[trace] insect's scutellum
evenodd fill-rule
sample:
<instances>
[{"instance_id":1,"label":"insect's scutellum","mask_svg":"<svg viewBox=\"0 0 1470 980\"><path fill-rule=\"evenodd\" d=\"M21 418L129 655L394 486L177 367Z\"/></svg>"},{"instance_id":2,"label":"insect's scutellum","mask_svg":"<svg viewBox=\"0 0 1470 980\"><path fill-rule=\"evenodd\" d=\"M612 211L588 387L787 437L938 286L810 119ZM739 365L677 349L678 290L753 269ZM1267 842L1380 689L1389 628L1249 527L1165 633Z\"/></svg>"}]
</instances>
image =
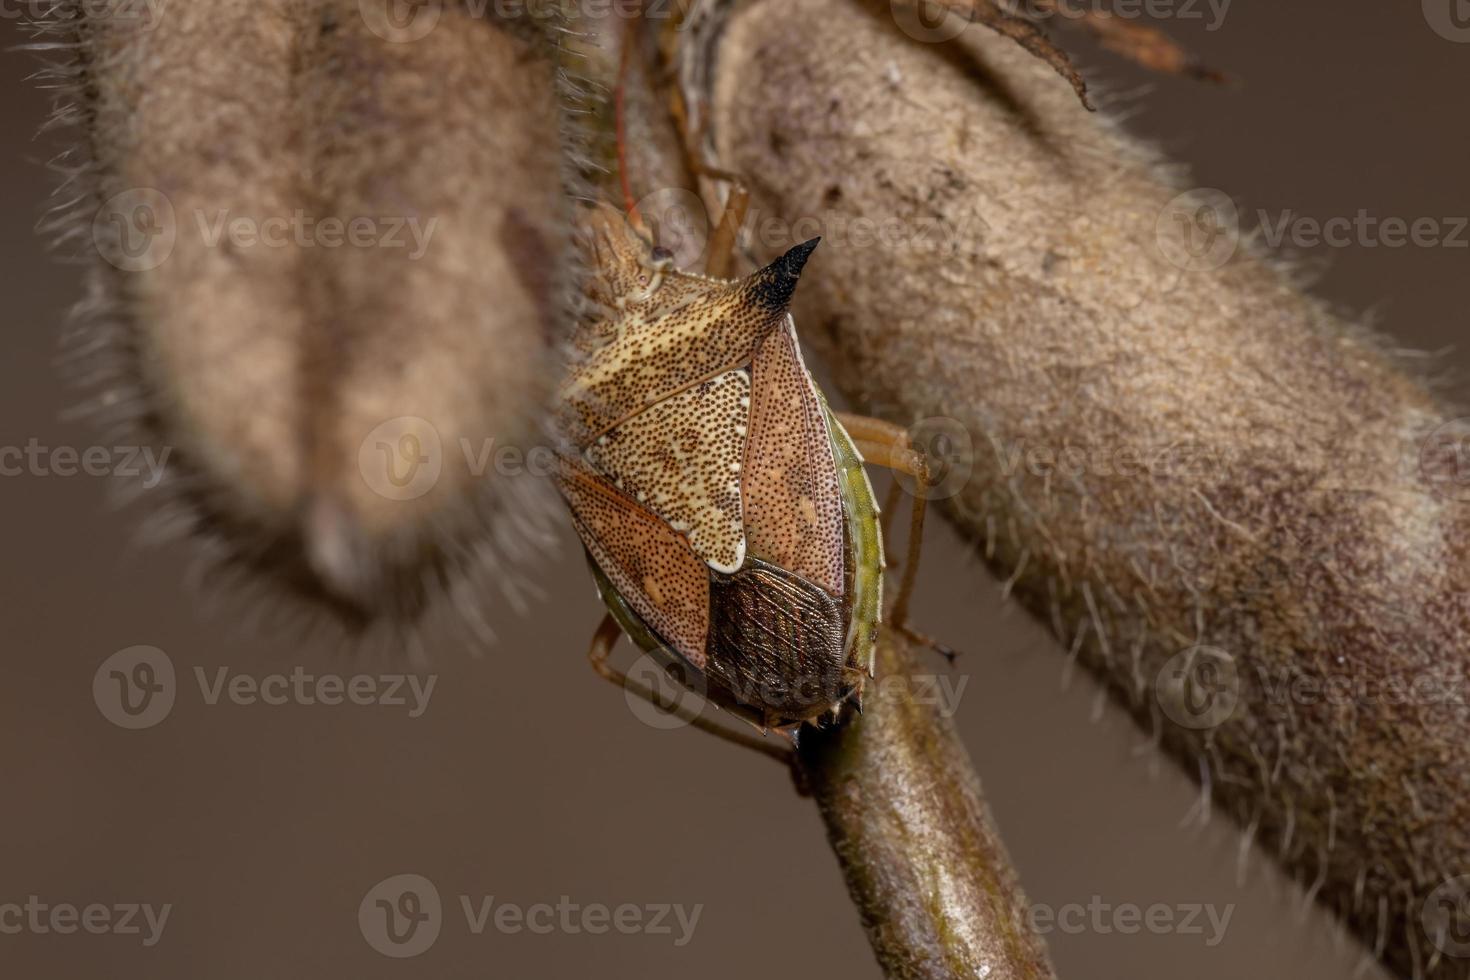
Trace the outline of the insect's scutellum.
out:
<instances>
[{"instance_id":1,"label":"insect's scutellum","mask_svg":"<svg viewBox=\"0 0 1470 980\"><path fill-rule=\"evenodd\" d=\"M791 729L860 701L864 681L871 675L881 606L884 561L877 506L857 447L831 412L802 360L789 302L816 240L799 245L744 280L725 280L674 270L670 254L649 244L612 209L602 208L589 217L592 310L573 341L577 356L561 389L561 429L566 439L557 477L609 611L638 646L670 662L682 661L702 673L710 699L760 728Z\"/></svg>"}]
</instances>

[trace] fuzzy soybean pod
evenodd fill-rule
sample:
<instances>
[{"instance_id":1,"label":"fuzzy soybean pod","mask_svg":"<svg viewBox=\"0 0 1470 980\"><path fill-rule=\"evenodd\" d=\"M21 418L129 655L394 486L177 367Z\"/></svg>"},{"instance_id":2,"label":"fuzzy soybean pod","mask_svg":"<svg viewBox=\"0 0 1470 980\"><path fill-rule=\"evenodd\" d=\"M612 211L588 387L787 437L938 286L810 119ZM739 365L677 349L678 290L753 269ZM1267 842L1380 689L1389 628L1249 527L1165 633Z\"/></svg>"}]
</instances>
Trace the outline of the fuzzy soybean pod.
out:
<instances>
[{"instance_id":1,"label":"fuzzy soybean pod","mask_svg":"<svg viewBox=\"0 0 1470 980\"><path fill-rule=\"evenodd\" d=\"M1470 728L1463 705L1470 645L1470 508L1451 456L1459 436L1450 407L1370 333L1335 317L1248 245L1230 223L1228 202L1186 195L1161 162L1080 106L1071 88L1009 41L974 27L938 43L892 16L890 5L841 0L768 1L738 6L717 38L710 123L720 165L750 178L757 208L825 241L795 311L808 337L829 341L840 386L865 410L944 431L954 451L946 503L998 576L1200 781L1204 792L1402 976L1464 976L1470 851ZM783 248L756 224L757 250Z\"/></svg>"},{"instance_id":2,"label":"fuzzy soybean pod","mask_svg":"<svg viewBox=\"0 0 1470 980\"><path fill-rule=\"evenodd\" d=\"M39 29L50 83L59 88L57 121L76 124L77 144L60 162L68 178L50 227L89 264L74 346L101 418L136 440L170 450L161 524L203 539L218 568L257 571L356 620L412 620L430 595L456 583L466 593L485 588L458 574L498 563L524 541L529 481L496 469L509 446L521 471L538 435L555 351L570 245L556 51L533 23L503 21L460 4L395 5L387 2L197 1L170 5L57 3Z\"/></svg>"}]
</instances>

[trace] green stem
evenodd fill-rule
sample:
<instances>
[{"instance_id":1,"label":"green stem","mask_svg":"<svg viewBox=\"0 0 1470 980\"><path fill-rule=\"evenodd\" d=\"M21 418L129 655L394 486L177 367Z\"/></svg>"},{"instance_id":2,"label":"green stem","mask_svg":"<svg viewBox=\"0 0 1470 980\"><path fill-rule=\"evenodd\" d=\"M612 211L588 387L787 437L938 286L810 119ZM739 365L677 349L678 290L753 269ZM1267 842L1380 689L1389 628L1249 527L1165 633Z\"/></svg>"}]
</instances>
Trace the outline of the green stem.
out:
<instances>
[{"instance_id":1,"label":"green stem","mask_svg":"<svg viewBox=\"0 0 1470 980\"><path fill-rule=\"evenodd\" d=\"M899 980L1054 978L1043 944L1030 927L1026 900L982 798L980 783L949 719L914 697L913 659L905 640L885 630L880 636L877 677L860 717L834 729L803 732L799 755L801 774L817 802L874 951L887 976Z\"/></svg>"}]
</instances>

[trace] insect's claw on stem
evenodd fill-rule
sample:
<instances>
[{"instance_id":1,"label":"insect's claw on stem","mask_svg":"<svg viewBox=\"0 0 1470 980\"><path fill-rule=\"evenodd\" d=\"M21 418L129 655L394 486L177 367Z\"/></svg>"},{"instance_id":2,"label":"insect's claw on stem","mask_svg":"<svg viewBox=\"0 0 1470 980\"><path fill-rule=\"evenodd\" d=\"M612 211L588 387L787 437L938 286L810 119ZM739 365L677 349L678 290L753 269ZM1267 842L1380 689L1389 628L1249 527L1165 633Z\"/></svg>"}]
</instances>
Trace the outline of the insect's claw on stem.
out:
<instances>
[{"instance_id":1,"label":"insect's claw on stem","mask_svg":"<svg viewBox=\"0 0 1470 980\"><path fill-rule=\"evenodd\" d=\"M895 630L906 638L919 645L927 647L945 658L951 667L955 664L959 655L959 652L927 635L905 625L895 627Z\"/></svg>"}]
</instances>

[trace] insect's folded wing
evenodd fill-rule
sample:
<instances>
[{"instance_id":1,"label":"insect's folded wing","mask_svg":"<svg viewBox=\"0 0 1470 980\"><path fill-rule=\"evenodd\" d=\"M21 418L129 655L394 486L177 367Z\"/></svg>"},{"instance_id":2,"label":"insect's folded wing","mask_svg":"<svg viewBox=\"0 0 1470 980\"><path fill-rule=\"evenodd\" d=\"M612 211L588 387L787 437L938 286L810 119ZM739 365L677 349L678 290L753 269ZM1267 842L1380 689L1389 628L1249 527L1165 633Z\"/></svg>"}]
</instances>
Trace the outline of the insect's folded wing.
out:
<instances>
[{"instance_id":1,"label":"insect's folded wing","mask_svg":"<svg viewBox=\"0 0 1470 980\"><path fill-rule=\"evenodd\" d=\"M560 456L556 481L571 510L577 531L594 560L628 603L658 637L697 667L704 668L709 627L710 572L707 565L695 554L687 539L656 515L625 494L581 461Z\"/></svg>"},{"instance_id":2,"label":"insect's folded wing","mask_svg":"<svg viewBox=\"0 0 1470 980\"><path fill-rule=\"evenodd\" d=\"M733 370L672 396L627 419L588 447L587 459L614 480L615 485L668 522L675 531L686 534L695 552L719 572L733 573L742 566L746 550L741 501L741 477L751 401L751 378L746 370Z\"/></svg>"},{"instance_id":3,"label":"insect's folded wing","mask_svg":"<svg viewBox=\"0 0 1470 980\"><path fill-rule=\"evenodd\" d=\"M742 485L748 553L806 578L834 596L841 596L844 588L844 529L839 480L822 405L801 357L790 316L760 346L753 363L753 393Z\"/></svg>"},{"instance_id":4,"label":"insect's folded wing","mask_svg":"<svg viewBox=\"0 0 1470 980\"><path fill-rule=\"evenodd\" d=\"M712 630L707 671L725 688L786 718L803 719L830 708L851 689L852 678L845 668L844 643L845 623L840 600L801 576L755 559L736 575L716 582L712 589Z\"/></svg>"}]
</instances>

